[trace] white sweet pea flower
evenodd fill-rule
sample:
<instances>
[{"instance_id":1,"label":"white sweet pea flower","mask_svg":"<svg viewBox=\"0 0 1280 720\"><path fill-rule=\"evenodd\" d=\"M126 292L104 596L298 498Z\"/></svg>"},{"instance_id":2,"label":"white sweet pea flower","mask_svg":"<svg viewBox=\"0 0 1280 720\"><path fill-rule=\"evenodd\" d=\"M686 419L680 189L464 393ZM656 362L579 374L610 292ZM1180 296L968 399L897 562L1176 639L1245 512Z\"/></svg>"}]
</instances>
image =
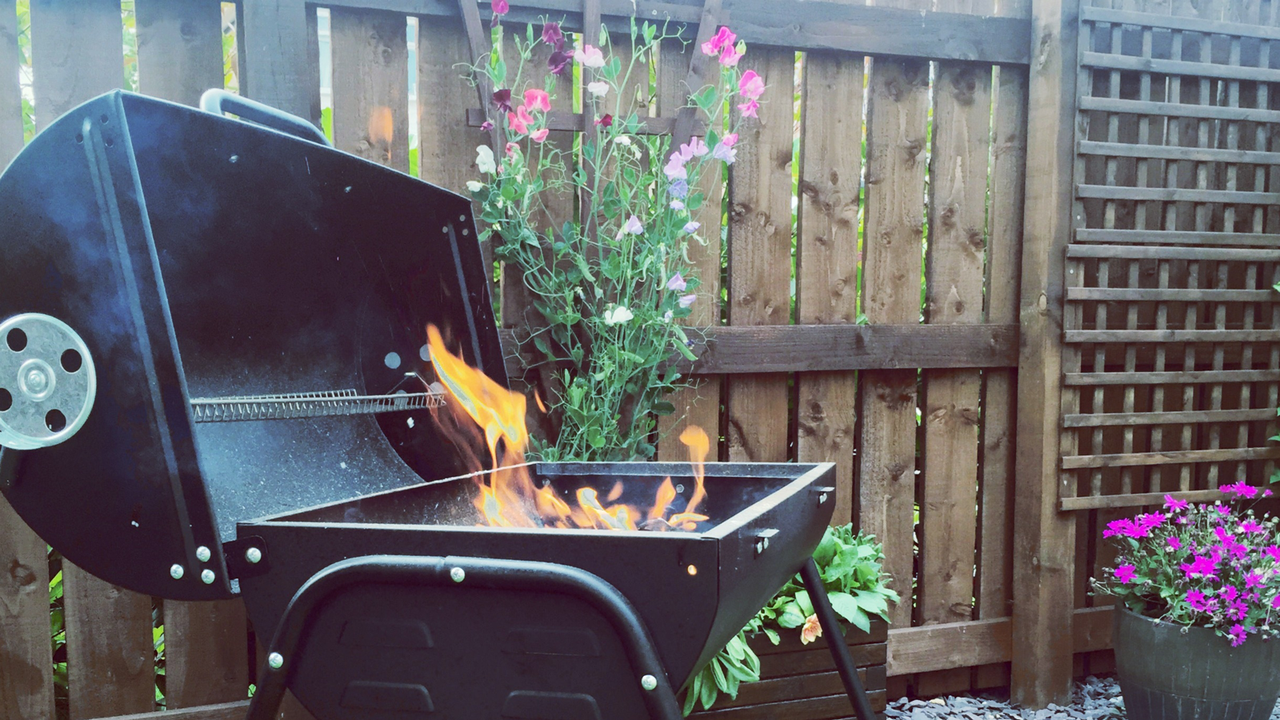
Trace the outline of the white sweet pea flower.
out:
<instances>
[{"instance_id":1,"label":"white sweet pea flower","mask_svg":"<svg viewBox=\"0 0 1280 720\"><path fill-rule=\"evenodd\" d=\"M591 95L595 97L602 97L606 95L610 89L608 83L601 81L596 81L588 84L586 88Z\"/></svg>"},{"instance_id":2,"label":"white sweet pea flower","mask_svg":"<svg viewBox=\"0 0 1280 720\"><path fill-rule=\"evenodd\" d=\"M603 314L604 323L611 326L621 324L629 321L634 318L633 313L623 306L614 306Z\"/></svg>"},{"instance_id":3,"label":"white sweet pea flower","mask_svg":"<svg viewBox=\"0 0 1280 720\"><path fill-rule=\"evenodd\" d=\"M481 145L476 148L477 152L477 158L476 163L477 167L482 173L491 174L496 173L497 168L495 158L492 149L486 145Z\"/></svg>"},{"instance_id":4,"label":"white sweet pea flower","mask_svg":"<svg viewBox=\"0 0 1280 720\"><path fill-rule=\"evenodd\" d=\"M469 191L474 192L478 192L486 186L484 184L477 181L468 181L466 185Z\"/></svg>"}]
</instances>

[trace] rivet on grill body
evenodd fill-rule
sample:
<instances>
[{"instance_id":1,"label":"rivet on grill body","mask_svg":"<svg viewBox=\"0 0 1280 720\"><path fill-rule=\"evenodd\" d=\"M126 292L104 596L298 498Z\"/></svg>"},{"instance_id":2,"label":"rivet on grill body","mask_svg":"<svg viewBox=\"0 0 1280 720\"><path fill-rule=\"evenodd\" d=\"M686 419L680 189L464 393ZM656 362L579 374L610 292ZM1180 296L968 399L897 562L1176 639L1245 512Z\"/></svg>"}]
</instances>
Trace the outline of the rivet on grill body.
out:
<instances>
[{"instance_id":1,"label":"rivet on grill body","mask_svg":"<svg viewBox=\"0 0 1280 720\"><path fill-rule=\"evenodd\" d=\"M456 583L460 583L464 581L465 577L465 572L463 568L459 567L455 567L451 569L450 574L451 579Z\"/></svg>"},{"instance_id":2,"label":"rivet on grill body","mask_svg":"<svg viewBox=\"0 0 1280 720\"><path fill-rule=\"evenodd\" d=\"M252 564L257 564L263 559L262 551L256 547L249 547L245 553L245 559Z\"/></svg>"},{"instance_id":3,"label":"rivet on grill body","mask_svg":"<svg viewBox=\"0 0 1280 720\"><path fill-rule=\"evenodd\" d=\"M282 655L275 652L273 652L268 655L268 664L273 669L281 669L284 663L284 659Z\"/></svg>"},{"instance_id":4,"label":"rivet on grill body","mask_svg":"<svg viewBox=\"0 0 1280 720\"><path fill-rule=\"evenodd\" d=\"M209 548L205 546L201 546L197 548L196 553L197 558L202 562L208 562L211 558L211 552Z\"/></svg>"},{"instance_id":5,"label":"rivet on grill body","mask_svg":"<svg viewBox=\"0 0 1280 720\"><path fill-rule=\"evenodd\" d=\"M651 691L657 688L658 683L657 679L654 675L646 674L641 679L641 687L647 691Z\"/></svg>"},{"instance_id":6,"label":"rivet on grill body","mask_svg":"<svg viewBox=\"0 0 1280 720\"><path fill-rule=\"evenodd\" d=\"M170 574L173 579L180 579L185 575L185 570L183 566L179 564L173 564L170 569Z\"/></svg>"},{"instance_id":7,"label":"rivet on grill body","mask_svg":"<svg viewBox=\"0 0 1280 720\"><path fill-rule=\"evenodd\" d=\"M216 578L215 573L209 569L204 569L201 574L201 579L204 584L212 584Z\"/></svg>"}]
</instances>

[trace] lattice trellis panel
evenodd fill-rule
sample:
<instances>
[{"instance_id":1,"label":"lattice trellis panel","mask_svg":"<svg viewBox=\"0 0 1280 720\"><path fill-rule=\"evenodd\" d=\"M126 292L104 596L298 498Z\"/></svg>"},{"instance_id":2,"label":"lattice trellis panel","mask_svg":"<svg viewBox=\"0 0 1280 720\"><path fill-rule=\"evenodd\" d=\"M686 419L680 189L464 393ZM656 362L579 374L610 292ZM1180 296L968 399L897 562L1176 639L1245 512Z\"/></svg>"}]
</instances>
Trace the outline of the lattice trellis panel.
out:
<instances>
[{"instance_id":1,"label":"lattice trellis panel","mask_svg":"<svg viewBox=\"0 0 1280 720\"><path fill-rule=\"evenodd\" d=\"M1199 6L1213 17L1178 17L1092 6L1082 7L1076 169L1075 235L1066 257L1062 508L1066 510L1132 506L1155 502L1166 491L1204 497L1218 485L1241 480L1260 482L1271 473L1280 448L1267 440L1274 434L1280 375L1280 294L1271 288L1280 278L1280 89L1280 37L1275 8L1234 2Z\"/></svg>"}]
</instances>

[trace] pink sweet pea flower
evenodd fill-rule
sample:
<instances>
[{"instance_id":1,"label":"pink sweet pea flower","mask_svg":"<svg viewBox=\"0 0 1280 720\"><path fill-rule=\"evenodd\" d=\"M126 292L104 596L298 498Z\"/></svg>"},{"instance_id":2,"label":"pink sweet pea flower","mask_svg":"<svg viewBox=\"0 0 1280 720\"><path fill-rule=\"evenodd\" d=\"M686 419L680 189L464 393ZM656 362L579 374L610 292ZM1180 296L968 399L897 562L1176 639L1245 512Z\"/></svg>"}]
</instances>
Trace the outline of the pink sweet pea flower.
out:
<instances>
[{"instance_id":1,"label":"pink sweet pea flower","mask_svg":"<svg viewBox=\"0 0 1280 720\"><path fill-rule=\"evenodd\" d=\"M667 289L674 292L682 292L687 288L687 284L681 273L677 272L668 281L666 285Z\"/></svg>"},{"instance_id":2,"label":"pink sweet pea flower","mask_svg":"<svg viewBox=\"0 0 1280 720\"><path fill-rule=\"evenodd\" d=\"M619 231L617 238L620 239L626 234L638 235L644 232L643 225L636 215L631 215L628 220Z\"/></svg>"},{"instance_id":3,"label":"pink sweet pea flower","mask_svg":"<svg viewBox=\"0 0 1280 720\"><path fill-rule=\"evenodd\" d=\"M509 5L508 0L491 0L491 9L494 15L504 15L509 12Z\"/></svg>"},{"instance_id":4,"label":"pink sweet pea flower","mask_svg":"<svg viewBox=\"0 0 1280 720\"><path fill-rule=\"evenodd\" d=\"M682 180L687 179L687 172L684 166L684 161L681 157L679 152L673 152L667 164L664 168L664 172L670 181Z\"/></svg>"},{"instance_id":5,"label":"pink sweet pea flower","mask_svg":"<svg viewBox=\"0 0 1280 720\"><path fill-rule=\"evenodd\" d=\"M480 130L486 132L491 130L495 127L492 121L487 120L480 126Z\"/></svg>"},{"instance_id":6,"label":"pink sweet pea flower","mask_svg":"<svg viewBox=\"0 0 1280 720\"><path fill-rule=\"evenodd\" d=\"M822 636L822 628L818 620L815 615L810 615L806 620L801 631L801 638L802 644L808 644L815 641L818 638Z\"/></svg>"},{"instance_id":7,"label":"pink sweet pea flower","mask_svg":"<svg viewBox=\"0 0 1280 720\"><path fill-rule=\"evenodd\" d=\"M534 131L534 132L530 134L531 139L537 142L543 142L547 137L549 133L549 130L545 128Z\"/></svg>"},{"instance_id":8,"label":"pink sweet pea flower","mask_svg":"<svg viewBox=\"0 0 1280 720\"><path fill-rule=\"evenodd\" d=\"M700 157L705 155L710 151L701 138L694 136L689 142L680 146L679 150L679 154L682 160L686 162L694 157Z\"/></svg>"},{"instance_id":9,"label":"pink sweet pea flower","mask_svg":"<svg viewBox=\"0 0 1280 720\"><path fill-rule=\"evenodd\" d=\"M721 139L720 143L726 147L731 148L735 145L740 136L736 133L731 133L726 135Z\"/></svg>"},{"instance_id":10,"label":"pink sweet pea flower","mask_svg":"<svg viewBox=\"0 0 1280 720\"><path fill-rule=\"evenodd\" d=\"M524 94L525 103L529 110L547 112L551 109L549 94L544 90L533 88L529 88Z\"/></svg>"},{"instance_id":11,"label":"pink sweet pea flower","mask_svg":"<svg viewBox=\"0 0 1280 720\"><path fill-rule=\"evenodd\" d=\"M749 99L756 100L761 97L765 89L763 78L753 70L747 70L741 77L739 81L739 90L740 94Z\"/></svg>"},{"instance_id":12,"label":"pink sweet pea flower","mask_svg":"<svg viewBox=\"0 0 1280 720\"><path fill-rule=\"evenodd\" d=\"M1189 502L1185 500L1180 500L1175 498L1171 495L1166 494L1164 499L1165 499L1164 507L1171 511L1176 511L1188 509Z\"/></svg>"},{"instance_id":13,"label":"pink sweet pea flower","mask_svg":"<svg viewBox=\"0 0 1280 720\"><path fill-rule=\"evenodd\" d=\"M1131 564L1118 566L1113 572L1116 579L1122 583L1128 583L1132 581L1136 575L1136 567Z\"/></svg>"},{"instance_id":14,"label":"pink sweet pea flower","mask_svg":"<svg viewBox=\"0 0 1280 720\"><path fill-rule=\"evenodd\" d=\"M521 105L514 113L508 113L508 120L510 129L517 134L525 134L529 132L528 127L534 120L527 110L525 105Z\"/></svg>"},{"instance_id":15,"label":"pink sweet pea flower","mask_svg":"<svg viewBox=\"0 0 1280 720\"><path fill-rule=\"evenodd\" d=\"M736 45L731 43L725 45L722 50L719 59L719 63L725 67L734 67L745 53L737 49Z\"/></svg>"},{"instance_id":16,"label":"pink sweet pea flower","mask_svg":"<svg viewBox=\"0 0 1280 720\"><path fill-rule=\"evenodd\" d=\"M582 63L584 67L593 68L601 68L605 63L601 50L588 44L584 44L584 46L576 50L574 54L574 59Z\"/></svg>"},{"instance_id":17,"label":"pink sweet pea flower","mask_svg":"<svg viewBox=\"0 0 1280 720\"><path fill-rule=\"evenodd\" d=\"M509 157L513 157L516 153L519 148L518 144L514 142L508 142L505 148L506 155Z\"/></svg>"},{"instance_id":18,"label":"pink sweet pea flower","mask_svg":"<svg viewBox=\"0 0 1280 720\"><path fill-rule=\"evenodd\" d=\"M720 54L723 48L727 45L731 45L737 40L736 35L725 26L721 26L716 35L711 38L700 46L704 55L713 56Z\"/></svg>"},{"instance_id":19,"label":"pink sweet pea flower","mask_svg":"<svg viewBox=\"0 0 1280 720\"><path fill-rule=\"evenodd\" d=\"M744 117L758 117L757 112L760 104L755 100L749 100L736 106Z\"/></svg>"}]
</instances>

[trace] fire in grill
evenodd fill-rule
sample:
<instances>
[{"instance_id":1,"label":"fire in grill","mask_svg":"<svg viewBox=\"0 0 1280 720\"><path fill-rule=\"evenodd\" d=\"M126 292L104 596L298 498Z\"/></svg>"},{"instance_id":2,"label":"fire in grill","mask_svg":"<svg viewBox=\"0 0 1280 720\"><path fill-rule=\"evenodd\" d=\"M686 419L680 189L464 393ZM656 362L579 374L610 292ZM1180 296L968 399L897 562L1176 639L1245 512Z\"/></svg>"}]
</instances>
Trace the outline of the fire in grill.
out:
<instances>
[{"instance_id":1,"label":"fire in grill","mask_svg":"<svg viewBox=\"0 0 1280 720\"><path fill-rule=\"evenodd\" d=\"M136 591L185 601L243 597L261 637L276 629L250 715L270 718L286 686L321 720L368 716L596 719L679 718L674 692L803 565L808 582L817 579L809 558L832 514L831 465L700 463L518 463L523 437L501 407L476 403L479 390L459 391L459 377L499 394L508 391L484 270L468 199L327 147L311 125L275 110L216 93L208 96L258 125L118 91L88 102L47 127L0 177L0 489L26 521L69 560L104 579ZM812 592L828 633L838 633L819 581ZM847 684L858 684L843 643L831 643ZM537 513L499 503L503 491L532 504ZM862 696L856 704L864 720L871 714ZM500 476L518 483L499 491Z\"/></svg>"}]
</instances>

